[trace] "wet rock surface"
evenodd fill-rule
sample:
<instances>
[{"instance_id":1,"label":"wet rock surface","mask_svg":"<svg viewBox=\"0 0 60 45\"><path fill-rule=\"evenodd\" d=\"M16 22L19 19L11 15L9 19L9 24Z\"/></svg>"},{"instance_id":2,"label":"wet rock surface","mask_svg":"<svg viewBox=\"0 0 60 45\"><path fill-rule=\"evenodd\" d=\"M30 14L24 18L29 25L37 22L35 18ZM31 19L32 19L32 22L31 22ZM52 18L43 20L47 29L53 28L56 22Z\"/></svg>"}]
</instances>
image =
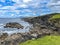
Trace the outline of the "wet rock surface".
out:
<instances>
[{"instance_id":1,"label":"wet rock surface","mask_svg":"<svg viewBox=\"0 0 60 45\"><path fill-rule=\"evenodd\" d=\"M19 28L23 29L24 27L20 24L16 22L11 22L7 23L4 27L5 28L14 28L21 29Z\"/></svg>"},{"instance_id":2,"label":"wet rock surface","mask_svg":"<svg viewBox=\"0 0 60 45\"><path fill-rule=\"evenodd\" d=\"M34 25L32 26L34 27L30 28L29 32L21 33L16 33L9 36L7 33L1 35L0 38L0 45L20 45L18 44L24 42L28 40L33 40L47 35L53 35L54 34L55 36L55 32L59 34L60 36L60 18L57 22L57 20L54 21L48 20L51 16L44 16L42 17L29 18L25 18L24 21L26 21ZM16 23L10 23L12 24L8 23L7 22L6 27L9 27L16 28L15 25L19 25L19 26L16 27L19 28L17 27L22 28L20 26L22 25L20 25ZM55 23L55 21L56 21L56 22ZM12 26L11 27L11 25L12 25Z\"/></svg>"}]
</instances>

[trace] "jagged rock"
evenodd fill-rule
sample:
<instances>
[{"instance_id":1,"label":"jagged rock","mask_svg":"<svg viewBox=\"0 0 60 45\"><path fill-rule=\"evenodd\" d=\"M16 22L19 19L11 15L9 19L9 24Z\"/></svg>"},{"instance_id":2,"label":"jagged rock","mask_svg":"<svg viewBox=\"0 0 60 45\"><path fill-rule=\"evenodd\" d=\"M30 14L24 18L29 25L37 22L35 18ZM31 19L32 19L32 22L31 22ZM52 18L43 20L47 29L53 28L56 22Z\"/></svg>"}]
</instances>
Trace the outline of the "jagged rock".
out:
<instances>
[{"instance_id":1,"label":"jagged rock","mask_svg":"<svg viewBox=\"0 0 60 45\"><path fill-rule=\"evenodd\" d=\"M41 30L42 34L47 35L53 34L53 30L43 29Z\"/></svg>"},{"instance_id":2,"label":"jagged rock","mask_svg":"<svg viewBox=\"0 0 60 45\"><path fill-rule=\"evenodd\" d=\"M14 22L9 22L11 23L7 23L4 27L5 28L14 28L21 29L19 28L23 29L24 28L21 24Z\"/></svg>"},{"instance_id":3,"label":"jagged rock","mask_svg":"<svg viewBox=\"0 0 60 45\"><path fill-rule=\"evenodd\" d=\"M8 37L8 34L7 33L3 33L0 37L0 39L4 40L4 39Z\"/></svg>"},{"instance_id":4,"label":"jagged rock","mask_svg":"<svg viewBox=\"0 0 60 45\"><path fill-rule=\"evenodd\" d=\"M47 29L47 26L45 25L40 25L40 28L43 29Z\"/></svg>"}]
</instances>

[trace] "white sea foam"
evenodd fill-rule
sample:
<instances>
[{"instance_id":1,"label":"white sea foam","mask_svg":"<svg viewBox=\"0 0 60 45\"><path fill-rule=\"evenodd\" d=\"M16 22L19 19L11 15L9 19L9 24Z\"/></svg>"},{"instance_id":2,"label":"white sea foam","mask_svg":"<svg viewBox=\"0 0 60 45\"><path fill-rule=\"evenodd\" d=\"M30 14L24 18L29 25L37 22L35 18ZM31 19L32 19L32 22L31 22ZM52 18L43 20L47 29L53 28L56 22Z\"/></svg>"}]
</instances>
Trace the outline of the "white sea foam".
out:
<instances>
[{"instance_id":1,"label":"white sea foam","mask_svg":"<svg viewBox=\"0 0 60 45\"><path fill-rule=\"evenodd\" d=\"M27 22L24 21L20 19L15 18L17 19L0 19L0 33L6 33L10 34L15 33L19 33L28 32L30 28L32 25ZM11 28L4 28L3 26L7 23L9 22L15 22L19 23L23 26L25 27L23 29ZM27 28L26 29L26 27L27 27Z\"/></svg>"}]
</instances>

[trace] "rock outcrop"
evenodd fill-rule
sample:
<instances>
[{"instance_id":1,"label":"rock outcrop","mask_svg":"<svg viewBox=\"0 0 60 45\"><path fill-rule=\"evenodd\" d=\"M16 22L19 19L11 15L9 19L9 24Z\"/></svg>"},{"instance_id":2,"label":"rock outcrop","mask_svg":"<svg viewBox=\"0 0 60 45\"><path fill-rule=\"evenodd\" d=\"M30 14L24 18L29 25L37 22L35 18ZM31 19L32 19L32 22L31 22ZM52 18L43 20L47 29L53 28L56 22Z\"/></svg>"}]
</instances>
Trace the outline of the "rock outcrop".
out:
<instances>
[{"instance_id":1,"label":"rock outcrop","mask_svg":"<svg viewBox=\"0 0 60 45\"><path fill-rule=\"evenodd\" d=\"M5 28L14 28L21 29L19 28L23 29L24 27L20 24L16 22L11 22L7 23L4 27Z\"/></svg>"}]
</instances>

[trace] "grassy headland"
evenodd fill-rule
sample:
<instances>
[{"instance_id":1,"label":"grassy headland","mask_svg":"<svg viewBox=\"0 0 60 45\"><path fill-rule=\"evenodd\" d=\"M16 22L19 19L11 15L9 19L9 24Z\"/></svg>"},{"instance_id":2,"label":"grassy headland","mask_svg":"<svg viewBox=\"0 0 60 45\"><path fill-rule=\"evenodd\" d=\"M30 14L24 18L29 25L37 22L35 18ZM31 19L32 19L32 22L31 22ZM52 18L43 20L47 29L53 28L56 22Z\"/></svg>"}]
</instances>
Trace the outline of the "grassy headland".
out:
<instances>
[{"instance_id":1,"label":"grassy headland","mask_svg":"<svg viewBox=\"0 0 60 45\"><path fill-rule=\"evenodd\" d=\"M30 40L23 43L20 45L60 45L60 36L45 36L45 37L34 40Z\"/></svg>"}]
</instances>

